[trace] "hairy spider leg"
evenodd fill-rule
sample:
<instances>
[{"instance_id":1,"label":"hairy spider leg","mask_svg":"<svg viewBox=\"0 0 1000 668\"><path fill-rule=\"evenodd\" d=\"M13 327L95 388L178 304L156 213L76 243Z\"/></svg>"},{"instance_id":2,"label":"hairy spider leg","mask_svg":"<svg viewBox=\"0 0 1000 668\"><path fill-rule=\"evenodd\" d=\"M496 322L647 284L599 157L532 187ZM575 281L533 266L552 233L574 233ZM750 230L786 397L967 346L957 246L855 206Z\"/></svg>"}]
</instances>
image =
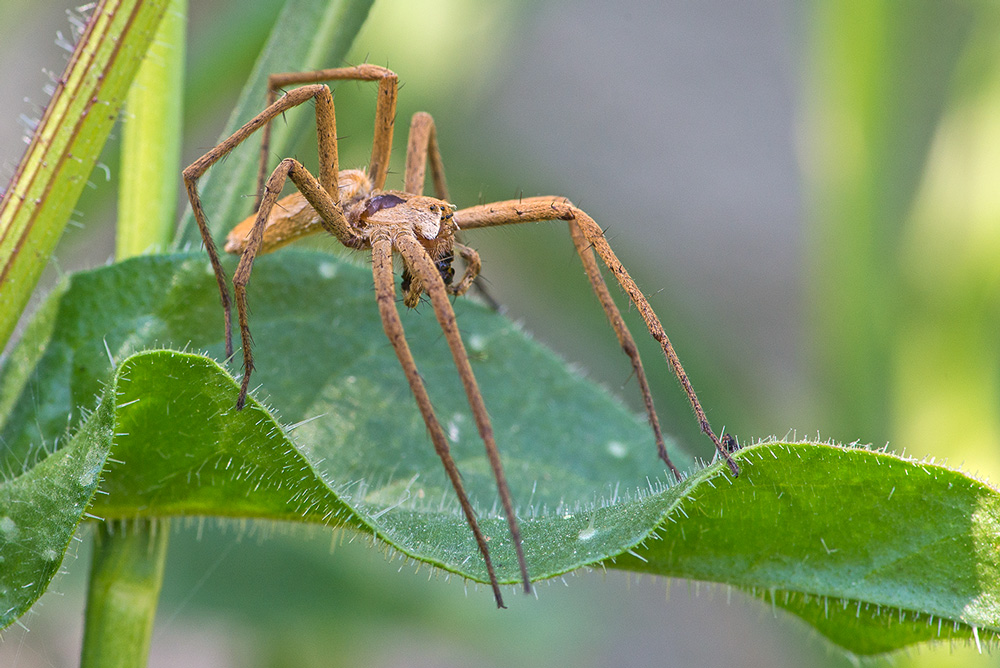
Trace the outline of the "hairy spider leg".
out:
<instances>
[{"instance_id":1,"label":"hairy spider leg","mask_svg":"<svg viewBox=\"0 0 1000 668\"><path fill-rule=\"evenodd\" d=\"M426 164L430 163L435 196L443 201L450 201L444 171L444 166L437 140L435 124L431 115L425 112L416 112L412 118L409 132L404 179L404 191L414 194L423 194L426 175ZM494 311L499 310L499 305L489 294L478 280L481 267L481 260L479 254L469 246L456 242L453 249L462 257L465 264L464 274L459 281L447 286L449 293L458 296L464 295L475 282L480 295Z\"/></svg>"},{"instance_id":2,"label":"hairy spider leg","mask_svg":"<svg viewBox=\"0 0 1000 668\"><path fill-rule=\"evenodd\" d=\"M694 411L702 432L710 438L721 456L725 459L732 473L737 476L740 470L728 450L714 433L687 375L661 323L643 294L608 244L601 229L591 217L564 198L546 197L531 197L476 206L457 211L454 216L459 227L464 230L504 225L562 219L577 227L588 247L593 249L612 273L638 310L650 333L660 344L668 363L681 385ZM617 333L619 321L625 332L624 322L613 317L605 304L605 309ZM644 396L647 410L652 416L652 400ZM604 305L600 288L591 280L592 286ZM633 361L633 367L638 375L642 374L640 365ZM647 383L640 381L644 395L648 392ZM626 347L625 351L631 358L633 353Z\"/></svg>"},{"instance_id":3,"label":"hairy spider leg","mask_svg":"<svg viewBox=\"0 0 1000 668\"><path fill-rule=\"evenodd\" d=\"M575 220L569 220L568 225L572 240L583 265L586 274L597 297L602 306L623 350L630 359L644 402L649 423L653 431L659 456L670 469L677 480L681 479L680 473L669 457L666 448L657 414L654 407L652 396L637 346L618 309L602 276L591 246Z\"/></svg>"},{"instance_id":4,"label":"hairy spider leg","mask_svg":"<svg viewBox=\"0 0 1000 668\"><path fill-rule=\"evenodd\" d=\"M392 243L387 236L374 239L372 243L372 261L377 303L385 332L403 369L436 451L455 490L465 517L473 533L486 567L497 606L505 608L485 538L478 524L474 511L462 484L461 476L451 456L447 439L437 417L405 337L404 329L395 304L395 290L392 266Z\"/></svg>"},{"instance_id":5,"label":"hairy spider leg","mask_svg":"<svg viewBox=\"0 0 1000 668\"><path fill-rule=\"evenodd\" d=\"M518 560L525 592L530 592L530 581L519 528L510 491L502 465L490 420L456 323L455 313L446 294L462 295L478 276L481 265L479 254L463 244L455 243L453 249L461 255L466 265L465 273L457 285L446 285L436 267L434 261L416 238L411 235L402 235L393 242L411 272L421 275L424 289L430 297L437 318L451 350L457 370L461 379L492 469ZM409 133L404 180L406 192L419 195L423 193L427 163L430 162L436 197L448 201L443 163L437 143L435 125L432 117L424 112L418 112L412 119Z\"/></svg>"},{"instance_id":6,"label":"hairy spider leg","mask_svg":"<svg viewBox=\"0 0 1000 668\"><path fill-rule=\"evenodd\" d=\"M268 79L267 106L273 104L279 91L287 86L335 81L378 81L378 86L372 152L368 170L369 179L375 189L382 189L388 173L398 90L398 76L390 70L376 65L364 64L359 66L325 69L307 72L296 72L271 74ZM271 128L269 118L263 129L257 183L257 196L254 207L255 211L259 208L262 196L262 189L267 175ZM321 155L321 169L323 160ZM333 158L336 162L336 153Z\"/></svg>"},{"instance_id":7,"label":"hairy spider leg","mask_svg":"<svg viewBox=\"0 0 1000 668\"><path fill-rule=\"evenodd\" d=\"M224 271L218 259L196 188L197 179L212 165L231 151L251 134L279 114L314 97L317 101L317 129L321 160L321 179L317 180L298 161L289 158L282 161L261 188L261 200L250 231L241 245L241 257L234 276L234 284L244 357L244 372L237 408L243 408L253 368L252 339L249 328L246 289L253 263L268 233L268 220L286 179L290 178L315 211L320 225L348 247L361 248L369 245L345 217L339 203L335 120L332 94L324 84L295 89L276 101L229 138L186 169L184 175L188 193L216 274L226 311L227 355L232 355L229 313L229 298ZM498 606L503 604L488 548L436 417L427 411L430 405L423 385L414 385L413 378L417 378L415 364L403 362L408 353L400 352L399 341L406 342L398 318L387 317L380 303L380 310L387 333L400 359L442 462L457 494L485 562ZM391 124L395 101L395 78L380 80L380 91L385 87L392 96L379 96L392 102L380 104L379 116L389 122L376 124L376 133L382 127L382 142L376 140L369 174L384 181L391 144ZM499 465L499 456L487 421L487 447L493 468L501 472L498 481L502 502L508 514L526 591L531 591L508 486ZM382 256L384 248L377 256L373 248L373 269L379 294L384 294L386 277L388 271L389 302L394 310L394 287L392 283L390 244L388 261L375 259ZM474 272L478 270L478 257L469 249L462 254ZM472 374L459 337L459 351L452 354L464 356L464 373ZM443 170L439 155L433 160L439 175L436 181L443 185ZM485 416L485 408L472 378L474 390L479 397L476 417ZM452 328L444 330L449 340L458 335L451 312ZM411 237L426 261L432 263L419 243ZM431 275L443 285L440 275L434 270ZM443 304L451 311L446 297ZM310 221L308 227L319 229ZM439 297L436 311L441 310Z\"/></svg>"},{"instance_id":8,"label":"hairy spider leg","mask_svg":"<svg viewBox=\"0 0 1000 668\"><path fill-rule=\"evenodd\" d=\"M252 349L252 338L249 327L246 287L249 282L254 260L263 242L265 230L272 209L285 184L286 178L290 178L309 203L318 212L322 226L340 240L345 246L356 249L365 246L365 240L355 232L343 214L336 199L296 159L286 158L278 165L265 184L264 195L253 226L248 236L233 278L238 318L242 344L244 366L240 392L236 408L243 409L249 386L249 381L254 367Z\"/></svg>"},{"instance_id":9,"label":"hairy spider leg","mask_svg":"<svg viewBox=\"0 0 1000 668\"><path fill-rule=\"evenodd\" d=\"M445 201L450 201L444 171L444 167L437 141L435 124L431 115L425 112L417 112L412 116L408 139L404 177L404 192L416 194L423 194L425 180L426 166L430 162L435 196Z\"/></svg>"},{"instance_id":10,"label":"hairy spider leg","mask_svg":"<svg viewBox=\"0 0 1000 668\"><path fill-rule=\"evenodd\" d=\"M449 346L482 440L497 484L512 540L516 551L525 593L531 593L530 580L515 511L491 425L482 395L479 389L457 326L456 318L444 282L427 252L413 234L398 234L391 242L414 272L422 277L436 316Z\"/></svg>"},{"instance_id":11,"label":"hairy spider leg","mask_svg":"<svg viewBox=\"0 0 1000 668\"><path fill-rule=\"evenodd\" d=\"M267 126L270 120L282 113L311 99L316 99L316 114L317 134L321 157L320 182L335 204L338 196L337 177L337 152L333 100L329 88L323 85L313 85L295 89L277 100L218 145L183 170L182 174L189 201L217 280L224 312L226 357L231 358L233 353L230 297L224 269L221 264L216 246L211 234L197 188L197 181L212 165L225 156L257 130ZM349 236L346 224L341 214L339 222L331 218L329 230L340 238Z\"/></svg>"}]
</instances>

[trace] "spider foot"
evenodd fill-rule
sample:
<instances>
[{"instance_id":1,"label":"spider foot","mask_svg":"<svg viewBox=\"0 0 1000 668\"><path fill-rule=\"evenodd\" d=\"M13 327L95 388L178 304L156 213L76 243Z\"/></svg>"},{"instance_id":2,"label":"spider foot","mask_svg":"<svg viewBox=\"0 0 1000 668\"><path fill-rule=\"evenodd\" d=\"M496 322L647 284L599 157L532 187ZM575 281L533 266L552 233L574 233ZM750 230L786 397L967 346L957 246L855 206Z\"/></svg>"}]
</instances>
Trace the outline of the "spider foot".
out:
<instances>
[{"instance_id":1,"label":"spider foot","mask_svg":"<svg viewBox=\"0 0 1000 668\"><path fill-rule=\"evenodd\" d=\"M712 440L719 454L725 459L728 466L734 477L738 477L740 473L739 466L732 457L732 453L738 449L738 443L734 436L724 432L722 441L717 437L711 429L706 420L701 420L702 431Z\"/></svg>"}]
</instances>

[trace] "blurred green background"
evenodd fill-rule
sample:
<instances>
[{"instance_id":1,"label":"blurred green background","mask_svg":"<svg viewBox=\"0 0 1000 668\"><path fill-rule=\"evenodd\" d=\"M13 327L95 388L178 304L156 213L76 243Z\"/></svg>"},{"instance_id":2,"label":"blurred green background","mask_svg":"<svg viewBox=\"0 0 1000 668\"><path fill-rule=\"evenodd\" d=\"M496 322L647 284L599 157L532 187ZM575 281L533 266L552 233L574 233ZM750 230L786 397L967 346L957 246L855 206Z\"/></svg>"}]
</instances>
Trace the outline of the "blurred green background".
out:
<instances>
[{"instance_id":1,"label":"blurred green background","mask_svg":"<svg viewBox=\"0 0 1000 668\"><path fill-rule=\"evenodd\" d=\"M714 423L747 439L785 435L884 445L995 478L1000 464L1000 11L994 4L937 0L812 2L752 0L734 5L633 0L616 3L455 0L378 0L347 61L387 65L401 80L394 173L401 180L405 127L413 111L428 110L436 119L453 199L461 206L522 195L563 194L593 215L660 315ZM540 589L538 602L514 596L512 612L496 613L488 593L380 554L363 538L330 534L207 521L176 524L150 665L221 666L641 665L838 665L844 662L796 624L734 591L617 574L581 573ZM490 290L525 327L640 411L631 371L591 294L562 224L481 231L466 241L481 251ZM184 165L212 146L279 8L278 2L213 0L190 7ZM6 182L24 146L20 118L38 118L48 71L61 72L67 54L56 46L56 32L69 33L64 3L0 2L4 122L0 124L0 181ZM0 666L75 666L87 559L84 546L49 595L0 643ZM117 149L111 145L95 173L46 278L112 257ZM342 166L362 166L370 150L375 88L351 83L336 91ZM711 455L655 345L639 335L663 423L694 453ZM990 665L991 659L942 646L896 660L917 665ZM295 154L309 164L310 147L304 143ZM229 160L256 158L250 149Z\"/></svg>"}]
</instances>

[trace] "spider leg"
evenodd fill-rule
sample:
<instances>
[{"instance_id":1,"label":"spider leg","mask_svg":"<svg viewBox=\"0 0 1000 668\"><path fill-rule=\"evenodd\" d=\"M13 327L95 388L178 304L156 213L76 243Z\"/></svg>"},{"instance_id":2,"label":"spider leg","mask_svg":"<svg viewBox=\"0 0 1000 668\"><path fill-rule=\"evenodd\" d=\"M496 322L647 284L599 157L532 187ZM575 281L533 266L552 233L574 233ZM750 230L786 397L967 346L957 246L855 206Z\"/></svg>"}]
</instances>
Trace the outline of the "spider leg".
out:
<instances>
[{"instance_id":1,"label":"spider leg","mask_svg":"<svg viewBox=\"0 0 1000 668\"><path fill-rule=\"evenodd\" d=\"M436 198L446 201L450 201L444 173L444 167L437 142L435 125L432 116L425 112L418 112L413 116L409 131L404 178L404 191L413 194L423 194L425 179L426 163L430 162Z\"/></svg>"},{"instance_id":2,"label":"spider leg","mask_svg":"<svg viewBox=\"0 0 1000 668\"><path fill-rule=\"evenodd\" d=\"M422 277L426 291L430 298L437 318L450 348L481 438L484 443L489 461L492 469L517 556L525 593L530 593L531 587L518 524L509 487L503 469L490 420L457 326L456 319L445 285L433 262L419 241L411 234L396 235L392 243L400 253L412 272Z\"/></svg>"},{"instance_id":3,"label":"spider leg","mask_svg":"<svg viewBox=\"0 0 1000 668\"><path fill-rule=\"evenodd\" d=\"M349 247L360 247L364 241L355 235L337 204L337 200L297 161L287 157L278 165L265 184L262 201L252 228L246 240L233 280L239 326L243 351L244 370L240 393L236 406L238 410L243 408L248 390L250 377L254 368L252 349L252 337L249 329L246 287L249 281L254 260L261 248L269 215L285 183L286 178L290 178L306 199L319 214L322 225Z\"/></svg>"},{"instance_id":4,"label":"spider leg","mask_svg":"<svg viewBox=\"0 0 1000 668\"><path fill-rule=\"evenodd\" d=\"M267 127L271 119L289 109L313 98L317 100L316 108L317 130L321 157L320 180L324 189L335 199L338 195L337 178L337 158L336 135L332 95L325 85L313 85L295 89L273 103L218 145L183 170L182 174L189 201L218 283L224 313L226 357L230 358L233 353L230 297L225 275L197 189L197 180L214 164L228 154L254 132L262 127Z\"/></svg>"},{"instance_id":5,"label":"spider leg","mask_svg":"<svg viewBox=\"0 0 1000 668\"><path fill-rule=\"evenodd\" d=\"M481 260L479 255L474 249L457 242L454 245L454 249L462 258L465 263L465 271L462 277L458 282L448 286L448 293L461 297L469 288L479 277L481 266ZM489 295L483 293L486 298L490 300Z\"/></svg>"},{"instance_id":6,"label":"spider leg","mask_svg":"<svg viewBox=\"0 0 1000 668\"><path fill-rule=\"evenodd\" d=\"M278 73L270 75L268 81L267 104L271 105L275 101L278 91L286 86L344 80L378 81L379 87L376 105L376 117L372 153L369 168L369 176L376 189L383 188L388 171L397 96L397 75L388 69L374 65L364 64L359 66L327 69L305 72ZM255 210L259 208L262 196L261 191L266 177L271 128L269 118L263 129L258 174L257 198L255 202ZM321 168L328 162L321 153ZM336 153L333 154L333 168L336 172Z\"/></svg>"},{"instance_id":7,"label":"spider leg","mask_svg":"<svg viewBox=\"0 0 1000 668\"><path fill-rule=\"evenodd\" d=\"M710 438L721 456L725 459L732 473L737 476L740 470L728 450L714 433L687 375L663 327L648 301L610 247L601 229L591 217L564 198L544 197L533 197L476 206L458 211L454 214L455 220L461 230L529 222L536 222L560 219L569 221L577 227L588 245L593 249L612 273L638 310L650 333L660 344L668 363L681 385L694 411L702 432ZM602 298L595 283L594 288ZM647 401L647 409L651 402Z\"/></svg>"},{"instance_id":8,"label":"spider leg","mask_svg":"<svg viewBox=\"0 0 1000 668\"><path fill-rule=\"evenodd\" d=\"M409 132L404 179L404 192L423 195L427 163L430 162L435 195L439 200L450 201L444 171L444 167L436 136L436 129L432 116L425 112L417 112L412 118ZM500 311L500 305L485 288L479 276L481 264L478 254L472 248L456 242L455 249L466 263L465 273L458 283L448 287L449 292L454 295L463 295L473 284L479 294L494 311Z\"/></svg>"},{"instance_id":9,"label":"spider leg","mask_svg":"<svg viewBox=\"0 0 1000 668\"><path fill-rule=\"evenodd\" d=\"M636 344L619 311L601 274L591 246L574 220L570 220L569 225L570 234L593 290L601 304L622 348L630 360L643 397L648 419L654 434L659 456L670 469L677 480L682 479L679 471L671 461L667 453L658 417L655 410L651 393Z\"/></svg>"},{"instance_id":10,"label":"spider leg","mask_svg":"<svg viewBox=\"0 0 1000 668\"><path fill-rule=\"evenodd\" d=\"M392 267L392 243L387 237L372 241L372 262L377 302L385 332L396 353L429 432L431 439L460 502L461 507L474 536L484 560L497 605L501 608L505 607L502 598L485 537L480 528L474 511L462 484L461 476L451 455L447 439L434 411L433 407L406 340L404 330L396 308L394 279Z\"/></svg>"}]
</instances>

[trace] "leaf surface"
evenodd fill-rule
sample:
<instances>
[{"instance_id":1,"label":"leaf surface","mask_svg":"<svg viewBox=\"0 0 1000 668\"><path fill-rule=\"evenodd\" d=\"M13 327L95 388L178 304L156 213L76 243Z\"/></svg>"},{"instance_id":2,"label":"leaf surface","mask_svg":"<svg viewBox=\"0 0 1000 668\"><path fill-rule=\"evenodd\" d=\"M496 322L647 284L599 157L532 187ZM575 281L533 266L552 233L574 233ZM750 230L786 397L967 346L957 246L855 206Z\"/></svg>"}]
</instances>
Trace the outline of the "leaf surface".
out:
<instances>
[{"instance_id":1,"label":"leaf surface","mask_svg":"<svg viewBox=\"0 0 1000 668\"><path fill-rule=\"evenodd\" d=\"M0 487L0 547L4 625L14 620L43 592L85 511L104 518L204 515L343 525L378 537L409 556L483 582L483 565L378 319L369 271L323 254L287 251L257 260L250 289L258 387L244 412L233 410L239 385L217 361L223 351L221 307L207 260L201 254L146 257L76 275L44 306L7 362L0 384L2 463L9 480ZM455 301L460 327L491 414L522 525L525 549L533 578L548 578L589 564L736 585L798 615L848 651L869 655L940 637L987 639L1000 627L996 547L1000 498L993 488L947 468L869 450L810 443L765 443L740 450L742 476L733 480L719 464L696 469L673 444L669 448L691 475L674 485L660 464L647 424L503 318L466 299ZM491 475L445 342L428 307L402 313L407 335L490 543L501 580L517 582L517 568Z\"/></svg>"}]
</instances>

